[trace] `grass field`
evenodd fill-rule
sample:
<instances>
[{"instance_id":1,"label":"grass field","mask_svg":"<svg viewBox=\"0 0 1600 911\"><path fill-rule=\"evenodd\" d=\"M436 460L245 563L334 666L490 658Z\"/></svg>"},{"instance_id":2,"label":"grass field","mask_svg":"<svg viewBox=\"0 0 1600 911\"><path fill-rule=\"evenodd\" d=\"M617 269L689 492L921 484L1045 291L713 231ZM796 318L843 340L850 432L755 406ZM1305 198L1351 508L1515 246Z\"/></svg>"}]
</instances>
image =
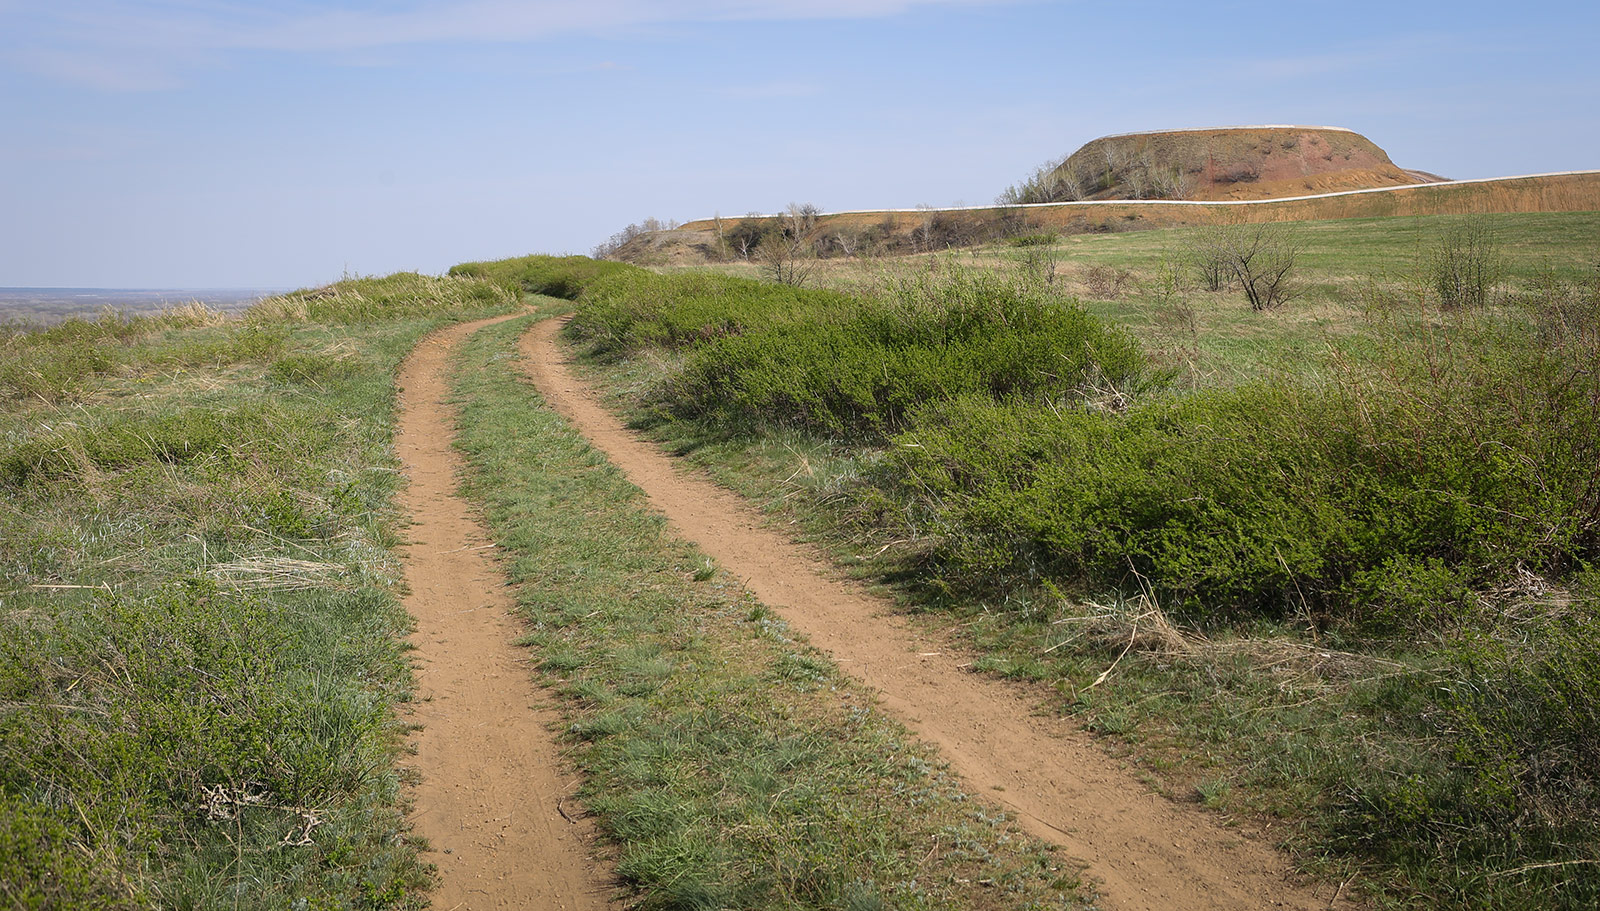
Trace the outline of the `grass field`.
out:
<instances>
[{"instance_id":1,"label":"grass field","mask_svg":"<svg viewBox=\"0 0 1600 911\"><path fill-rule=\"evenodd\" d=\"M1271 312L1253 312L1237 290L1200 291L1190 258L1206 229L1060 237L905 260L819 263L810 289L761 285L752 267L664 274L567 258L464 264L453 277L361 279L264 301L236 320L198 309L0 333L0 897L9 908L422 908L430 876L403 824L401 703L410 696L394 546L393 376L399 361L431 327L536 301L546 314L570 305L525 292L577 296L575 334L594 354L586 369L639 424L816 541L852 572L886 587L981 671L1016 681L1144 769L1152 784L1281 840L1303 866L1384 906L1434 909L1591 908L1600 902L1600 552L1600 280L1595 213L1300 223L1302 293ZM518 320L480 334L462 354L457 382L469 484L507 558L541 680L560 694L574 761L622 882L639 907L1068 908L1093 901L1078 869L1017 831L874 709L870 697L702 556L669 536L635 491L545 408L513 369ZM1487 232L1498 265L1484 305L1444 307L1435 277L1443 243L1464 226Z\"/></svg>"},{"instance_id":2,"label":"grass field","mask_svg":"<svg viewBox=\"0 0 1600 911\"><path fill-rule=\"evenodd\" d=\"M928 312L966 298L983 274L1024 294L1078 293L1084 310L1137 339L1166 383L1012 384L987 394L951 379L950 395L885 424L870 416L900 393L890 365L925 343L922 323L901 320L897 341L828 345L828 371L771 371L805 321L803 301L771 329L757 322L701 335L679 326L674 344L646 343L591 368L641 426L815 536L866 577L892 582L940 628L956 627L981 668L1047 689L1053 705L1107 735L1175 794L1270 826L1310 865L1392 906L1446 908L1588 907L1600 893L1592 812L1600 760L1600 679L1595 625L1600 294L1594 213L1315 223L1286 226L1300 246L1303 293L1275 312L1252 312L1238 291L1198 291L1186 256L1203 228L1080 237L894 262L826 263L813 280L857 296L864 312ZM1488 231L1499 266L1486 307L1442 308L1432 269L1445 238L1466 225ZM958 355L941 329L942 369L979 369L985 354ZM859 357L878 366L880 380L839 389ZM819 332L842 325L836 302L817 302ZM865 424L817 419L822 402L832 415L862 414ZM585 298L579 297L577 339L589 337ZM685 278L676 273L654 280L668 297Z\"/></svg>"},{"instance_id":3,"label":"grass field","mask_svg":"<svg viewBox=\"0 0 1600 911\"><path fill-rule=\"evenodd\" d=\"M0 337L0 567L0 905L22 908L424 908L432 875L405 823L403 716L411 685L394 547L402 524L391 503L399 478L391 445L394 371L432 327L514 307L522 277L360 279L266 301L237 320L192 307L155 316L82 321ZM489 514L518 587L541 680L562 694L572 754L585 773L584 799L602 825L607 864L637 907L1064 908L1093 900L1075 865L1020 832L1005 814L963 792L936 756L878 713L871 698L708 561L663 534L661 520L507 369L522 320L479 336L462 358L462 446L472 459L471 489Z\"/></svg>"},{"instance_id":4,"label":"grass field","mask_svg":"<svg viewBox=\"0 0 1600 911\"><path fill-rule=\"evenodd\" d=\"M234 320L193 307L153 317L66 322L39 333L0 335L0 881L0 905L10 908L422 908L429 877L405 831L398 761L403 727L394 707L408 698L410 676L402 640L410 622L395 597L397 521L390 499L399 480L390 446L394 369L420 336L445 321L506 309L513 299L495 286L401 275L272 299Z\"/></svg>"}]
</instances>

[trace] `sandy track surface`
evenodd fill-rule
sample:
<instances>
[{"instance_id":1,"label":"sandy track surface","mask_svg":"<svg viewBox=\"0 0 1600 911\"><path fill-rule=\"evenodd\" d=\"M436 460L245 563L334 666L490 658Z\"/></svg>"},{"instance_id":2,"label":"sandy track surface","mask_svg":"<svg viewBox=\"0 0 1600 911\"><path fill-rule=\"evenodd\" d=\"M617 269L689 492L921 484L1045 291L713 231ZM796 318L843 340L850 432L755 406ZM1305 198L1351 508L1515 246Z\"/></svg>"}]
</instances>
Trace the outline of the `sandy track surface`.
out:
<instances>
[{"instance_id":1,"label":"sandy track surface","mask_svg":"<svg viewBox=\"0 0 1600 911\"><path fill-rule=\"evenodd\" d=\"M413 523L402 557L410 593L404 603L414 617L418 694L412 719L423 727L413 739L421 782L414 790L414 830L429 839L441 881L433 896L434 909L517 909L524 911L598 911L607 907L608 886L589 856L590 830L565 818L563 802L576 788L576 779L565 775L550 724L558 717L532 682L524 654L511 644L520 632L503 577L488 556L489 538L455 490L460 460L452 448L453 410L448 406L447 357L453 346L475 330L511 316L457 325L424 338L400 372L401 407L395 446L410 482L399 499Z\"/></svg>"},{"instance_id":2,"label":"sandy track surface","mask_svg":"<svg viewBox=\"0 0 1600 911\"><path fill-rule=\"evenodd\" d=\"M962 658L944 653L893 611L893 605L833 578L817 553L772 530L746 501L685 468L627 430L572 374L557 339L558 320L537 323L521 340L524 366L544 397L646 492L679 533L696 544L819 647L831 653L843 670L877 690L885 709L938 748L973 791L1011 808L1029 832L1060 845L1085 864L1100 887L1103 907L1120 911L1258 911L1265 908L1322 909L1339 906L1331 888L1316 890L1296 881L1285 858L1270 846L1241 836L1196 808L1159 797L1068 722L1036 715L1034 705L1006 684L961 670Z\"/></svg>"}]
</instances>

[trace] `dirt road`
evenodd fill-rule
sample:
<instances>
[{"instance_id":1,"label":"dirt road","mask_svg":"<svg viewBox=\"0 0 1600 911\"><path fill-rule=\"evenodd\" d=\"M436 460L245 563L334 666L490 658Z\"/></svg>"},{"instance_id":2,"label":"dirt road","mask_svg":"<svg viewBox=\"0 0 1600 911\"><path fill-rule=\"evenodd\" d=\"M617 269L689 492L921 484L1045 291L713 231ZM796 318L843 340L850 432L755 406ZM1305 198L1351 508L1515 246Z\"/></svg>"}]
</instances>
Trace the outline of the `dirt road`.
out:
<instances>
[{"instance_id":1,"label":"dirt road","mask_svg":"<svg viewBox=\"0 0 1600 911\"><path fill-rule=\"evenodd\" d=\"M558 322L547 319L521 339L526 368L542 395L645 491L681 535L694 542L839 663L841 669L876 689L886 709L939 749L972 790L1011 808L1033 834L1058 844L1085 863L1100 887L1104 907L1121 911L1258 911L1269 908L1320 909L1345 906L1330 903L1332 889L1314 890L1295 881L1284 858L1270 846L1240 836L1197 809L1159 797L1068 723L1035 715L1035 706L1003 683L961 670L961 658L943 653L882 601L831 577L818 555L766 526L758 512L739 497L692 473L625 429L571 373L557 340Z\"/></svg>"},{"instance_id":2,"label":"dirt road","mask_svg":"<svg viewBox=\"0 0 1600 911\"><path fill-rule=\"evenodd\" d=\"M424 338L400 372L401 406L395 446L410 482L399 499L413 523L402 555L409 594L404 603L414 617L418 694L413 720L423 727L413 739L421 782L414 790L413 827L430 840L441 880L432 900L434 909L517 909L521 911L603 911L609 888L588 856L589 831L562 815L562 801L576 789L576 781L563 774L557 746L548 726L557 717L532 682L524 654L510 644L520 635L504 580L488 556L490 540L455 490L459 459L451 447L453 414L447 403L446 359L452 347L473 331L506 318L457 325Z\"/></svg>"}]
</instances>

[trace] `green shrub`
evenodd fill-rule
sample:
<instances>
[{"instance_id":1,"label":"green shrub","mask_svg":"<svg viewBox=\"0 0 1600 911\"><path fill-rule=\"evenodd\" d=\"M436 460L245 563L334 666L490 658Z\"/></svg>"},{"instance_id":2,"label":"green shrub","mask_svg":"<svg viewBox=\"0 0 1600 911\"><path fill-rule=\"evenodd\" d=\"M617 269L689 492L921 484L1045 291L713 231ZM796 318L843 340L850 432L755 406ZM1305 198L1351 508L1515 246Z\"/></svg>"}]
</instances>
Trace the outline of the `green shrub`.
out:
<instances>
[{"instance_id":1,"label":"green shrub","mask_svg":"<svg viewBox=\"0 0 1600 911\"><path fill-rule=\"evenodd\" d=\"M837 292L807 289L705 272L688 272L662 276L635 269L611 274L587 287L569 329L573 336L588 343L593 354L617 356L651 346L673 348L723 336L738 335L755 328L765 329L780 325L835 321L857 309L858 301Z\"/></svg>"},{"instance_id":2,"label":"green shrub","mask_svg":"<svg viewBox=\"0 0 1600 911\"><path fill-rule=\"evenodd\" d=\"M38 803L8 796L0 789L0 907L15 909L81 909L85 911L126 911L148 907L144 898L123 885L115 861L107 863L105 856L91 857L81 850L82 834L76 829L77 821L66 816L64 810L54 810Z\"/></svg>"},{"instance_id":3,"label":"green shrub","mask_svg":"<svg viewBox=\"0 0 1600 911\"><path fill-rule=\"evenodd\" d=\"M1016 236L1008 239L1007 244L1011 246L1020 248L1053 245L1061 239L1057 233L1033 233Z\"/></svg>"},{"instance_id":4,"label":"green shrub","mask_svg":"<svg viewBox=\"0 0 1600 911\"><path fill-rule=\"evenodd\" d=\"M1076 306L998 286L990 293L933 310L872 303L842 322L771 326L758 332L710 339L693 350L681 376L669 388L673 408L685 416L707 417L726 425L777 424L850 435L886 433L903 427L907 415L924 403L977 394L997 399L1022 397L1041 407L1047 401L1071 406L1107 391L1114 395L1138 390L1145 381L1145 360L1132 339L1110 330Z\"/></svg>"},{"instance_id":5,"label":"green shrub","mask_svg":"<svg viewBox=\"0 0 1600 911\"><path fill-rule=\"evenodd\" d=\"M1600 495L1593 470L1600 458L1600 374L1593 363L1553 355L1519 335L1494 332L1478 338L1395 349L1382 370L1358 372L1323 386L1259 383L1139 406L1124 414L1094 413L970 397L922 408L893 443L876 482L900 508L900 521L935 537L939 561L950 578L1042 578L1116 584L1133 568L1150 579L1166 605L1192 617L1315 614L1328 621L1378 633L1449 627L1475 603L1468 592L1491 588L1525 570L1558 577L1595 557L1600 540Z\"/></svg>"},{"instance_id":6,"label":"green shrub","mask_svg":"<svg viewBox=\"0 0 1600 911\"><path fill-rule=\"evenodd\" d=\"M462 263L452 267L448 272L449 276L485 279L514 293L529 293L574 300L592 283L607 276L644 271L628 264L594 259L584 256L563 256L531 255L523 257L492 261Z\"/></svg>"}]
</instances>

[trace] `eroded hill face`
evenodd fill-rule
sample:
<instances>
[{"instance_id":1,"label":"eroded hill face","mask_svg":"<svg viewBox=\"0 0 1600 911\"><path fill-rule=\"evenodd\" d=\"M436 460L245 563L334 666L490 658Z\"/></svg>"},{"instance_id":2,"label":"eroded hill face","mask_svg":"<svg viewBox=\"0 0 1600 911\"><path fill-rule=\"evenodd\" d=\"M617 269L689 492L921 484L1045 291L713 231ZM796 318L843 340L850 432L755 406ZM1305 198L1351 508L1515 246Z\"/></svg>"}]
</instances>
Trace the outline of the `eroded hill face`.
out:
<instances>
[{"instance_id":1,"label":"eroded hill face","mask_svg":"<svg viewBox=\"0 0 1600 911\"><path fill-rule=\"evenodd\" d=\"M1178 199L1205 200L1267 199L1429 182L1395 165L1381 148L1357 133L1341 129L1291 126L1287 127L1248 127L1128 134L1101 138L1084 145L1051 173L1055 200Z\"/></svg>"}]
</instances>

